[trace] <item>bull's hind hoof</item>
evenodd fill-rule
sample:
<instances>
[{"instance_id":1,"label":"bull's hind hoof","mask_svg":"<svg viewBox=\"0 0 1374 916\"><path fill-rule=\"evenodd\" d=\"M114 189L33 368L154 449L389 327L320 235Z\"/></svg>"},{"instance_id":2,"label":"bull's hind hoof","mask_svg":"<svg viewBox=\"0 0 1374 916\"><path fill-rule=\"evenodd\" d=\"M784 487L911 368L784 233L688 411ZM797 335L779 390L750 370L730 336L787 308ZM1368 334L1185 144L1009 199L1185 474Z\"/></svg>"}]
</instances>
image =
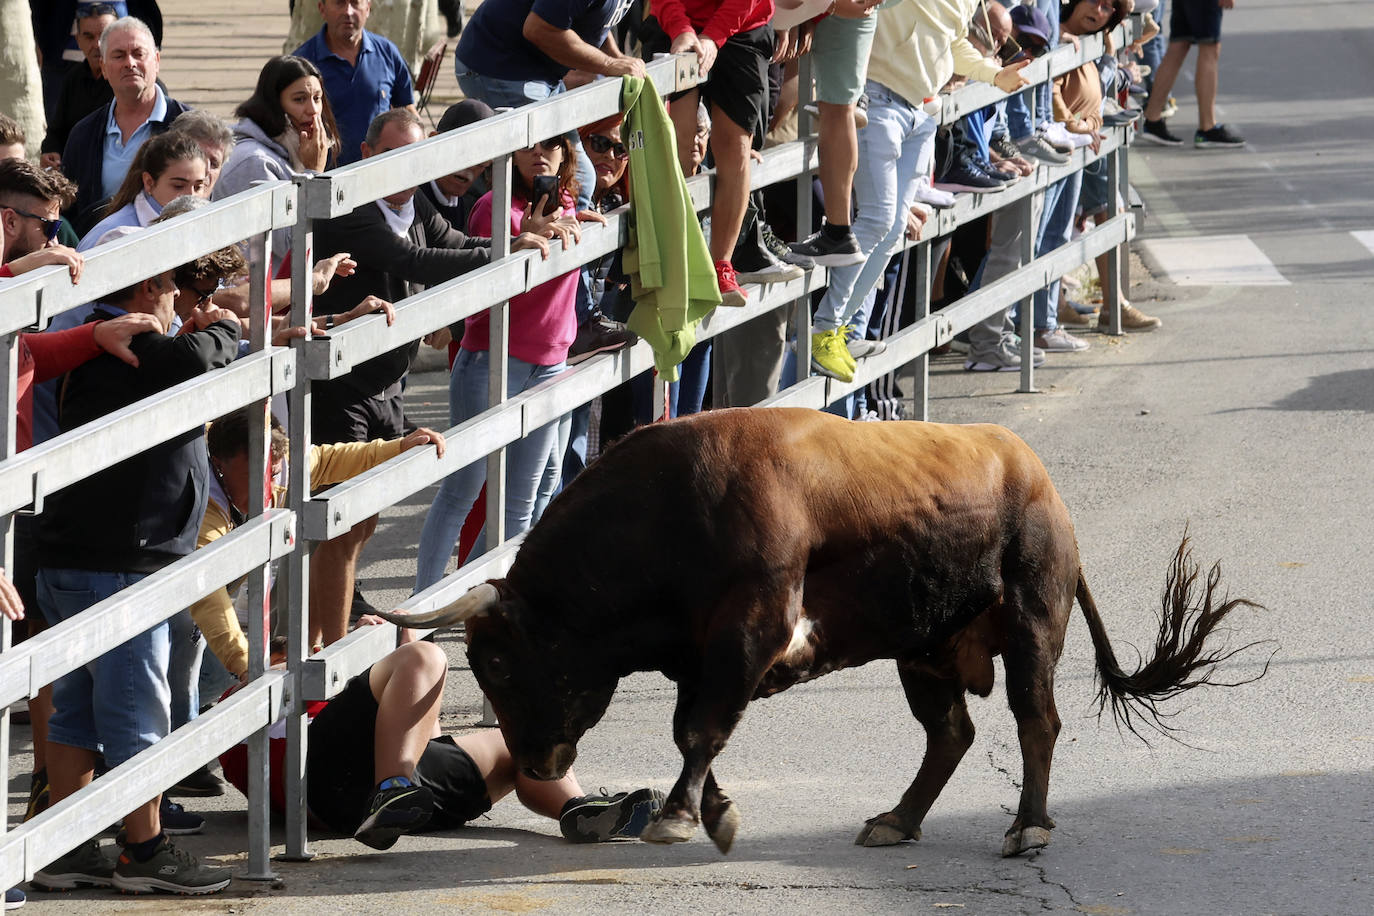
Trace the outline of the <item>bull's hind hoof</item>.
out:
<instances>
[{"instance_id":1,"label":"bull's hind hoof","mask_svg":"<svg viewBox=\"0 0 1374 916\"><path fill-rule=\"evenodd\" d=\"M668 844L689 841L694 834L697 826L696 821L681 817L666 818L661 815L648 825L640 835L640 839L646 842L661 844Z\"/></svg>"},{"instance_id":2,"label":"bull's hind hoof","mask_svg":"<svg viewBox=\"0 0 1374 916\"><path fill-rule=\"evenodd\" d=\"M856 839L854 844L869 847L898 845L907 839L918 840L922 837L919 827L912 832L907 832L890 820L892 816L888 814L879 816L869 820Z\"/></svg>"},{"instance_id":3,"label":"bull's hind hoof","mask_svg":"<svg viewBox=\"0 0 1374 916\"><path fill-rule=\"evenodd\" d=\"M1048 828L1040 827L1028 827L1018 831L1009 832L1004 839L1001 855L1005 857L1012 857L1028 850L1046 847L1050 843L1051 833Z\"/></svg>"},{"instance_id":4,"label":"bull's hind hoof","mask_svg":"<svg viewBox=\"0 0 1374 916\"><path fill-rule=\"evenodd\" d=\"M705 824L706 831L716 846L722 854L728 854L731 848L737 831L741 823L741 819L738 806L733 801L728 801L714 822L707 820Z\"/></svg>"}]
</instances>

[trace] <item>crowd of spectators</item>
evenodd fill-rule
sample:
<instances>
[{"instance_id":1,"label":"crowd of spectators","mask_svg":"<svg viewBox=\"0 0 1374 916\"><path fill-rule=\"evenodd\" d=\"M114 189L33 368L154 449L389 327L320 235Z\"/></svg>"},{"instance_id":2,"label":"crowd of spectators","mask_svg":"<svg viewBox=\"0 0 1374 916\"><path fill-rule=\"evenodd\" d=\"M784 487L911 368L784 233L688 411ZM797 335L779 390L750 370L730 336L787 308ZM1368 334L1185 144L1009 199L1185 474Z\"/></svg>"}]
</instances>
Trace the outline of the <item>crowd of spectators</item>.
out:
<instances>
[{"instance_id":1,"label":"crowd of spectators","mask_svg":"<svg viewBox=\"0 0 1374 916\"><path fill-rule=\"evenodd\" d=\"M699 306L745 307L758 286L789 282L822 264L830 283L813 297L813 339L792 342L786 306L695 346L689 318L672 330L641 317L646 251L616 251L509 300L507 397L557 377L571 364L648 338L672 382L662 405L647 372L507 448L504 535L523 533L605 442L658 417L760 402L795 377L797 358L844 382L911 316L917 298L906 251L933 213L965 194L996 194L1087 149L1089 161L1030 197L1031 219L1008 207L931 243L931 308L940 308L1017 268L1024 248L1044 256L1122 207L1098 153L1106 130L1141 122L1142 137L1177 145L1166 125L1173 81L1192 44L1198 45L1199 147L1244 143L1213 117L1221 11L1231 0L1176 0L1163 56L1163 0L507 0L480 4L465 25L447 4L458 82L466 96L426 132L403 53L369 26L370 0L317 0L322 28L292 53L267 60L232 124L179 102L159 78L162 19L155 1L34 3L48 131L35 145L0 111L0 279L57 264L79 285L88 252L264 182L324 173L598 80L624 78L627 113L541 140L511 156L509 212L496 213L487 165L468 167L315 224L314 252L292 252L289 232L273 233L269 256L271 314L290 304L292 257L313 257L314 324L307 330L272 319L277 345L379 312L390 326L396 302L489 263L498 219L508 223L511 247L546 258L629 204L677 256L674 293ZM18 524L11 586L0 581L0 607L37 634L224 536L248 515L248 427L265 418L243 410L181 435L51 495L39 517ZM245 353L251 310L243 251L229 246L61 315L48 332L20 336L18 448L24 449L227 364ZM233 588L224 588L53 684L30 702L35 754L29 817L165 737L248 672L247 615ZM406 418L405 379L422 342L450 353L449 425L477 417L489 406L491 325L484 311L424 339L405 342L312 389L310 481L329 487L414 447L445 448L443 436ZM203 829L204 819L160 795L124 816L118 861L93 837L38 873L36 885L211 893L228 885L228 871L205 867L166 838ZM444 479L419 534L416 592L442 579L456 553L483 548L485 462L475 462ZM313 550L308 636L316 649L337 641L371 609L354 580L375 516ZM751 191L751 168L763 148L797 135L801 55L811 54L819 151L814 225L800 224L792 190ZM1033 296L1034 360L1084 350L1097 306L1073 299L1080 283L1057 280ZM417 749L400 773L382 772L350 823L371 846L419 825L424 792L414 788ZM1019 370L1018 303L1010 303L954 341L969 371ZM1030 87L1023 68L1058 45L1109 32L1135 12L1138 38L1041 85ZM646 61L661 52L695 53L703 83L638 110ZM708 215L671 226L643 200L709 167L715 177ZM940 126L940 97L970 79L996 85L1001 100ZM831 407L856 419L900 419L891 386L878 384ZM223 792L220 779L203 767L169 792L183 797ZM575 784L531 806L555 816L587 803ZM1123 301L1119 315L1125 331L1151 331L1162 323ZM270 436L273 479L284 480L285 439ZM625 810L640 817L653 799L640 791ZM381 704L390 674L370 684ZM664 366L662 340L681 348Z\"/></svg>"}]
</instances>

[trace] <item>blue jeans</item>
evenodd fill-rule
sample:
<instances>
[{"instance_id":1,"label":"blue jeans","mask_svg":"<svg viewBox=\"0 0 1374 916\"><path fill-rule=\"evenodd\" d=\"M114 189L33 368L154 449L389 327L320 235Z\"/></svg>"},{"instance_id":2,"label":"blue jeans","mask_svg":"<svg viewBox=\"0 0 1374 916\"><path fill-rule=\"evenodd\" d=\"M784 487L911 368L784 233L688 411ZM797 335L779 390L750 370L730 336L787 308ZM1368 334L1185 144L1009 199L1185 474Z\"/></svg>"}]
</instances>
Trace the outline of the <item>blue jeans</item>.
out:
<instances>
[{"instance_id":1,"label":"blue jeans","mask_svg":"<svg viewBox=\"0 0 1374 916\"><path fill-rule=\"evenodd\" d=\"M550 84L541 80L508 80L483 75L472 70L455 55L455 71L458 82L466 97L481 100L493 108L517 108L547 99L566 90L562 83ZM576 176L580 186L577 201L577 210L588 209L596 178L595 170L581 143L577 131L570 131L568 138L577 157Z\"/></svg>"},{"instance_id":2,"label":"blue jeans","mask_svg":"<svg viewBox=\"0 0 1374 916\"><path fill-rule=\"evenodd\" d=\"M1036 258L1045 255L1070 241L1083 175L1082 171L1077 171L1047 188L1036 248ZM1048 287L1035 293L1033 301L1034 325L1037 330L1054 331L1057 327L1057 310L1060 286L1060 280L1057 276Z\"/></svg>"},{"instance_id":3,"label":"blue jeans","mask_svg":"<svg viewBox=\"0 0 1374 916\"><path fill-rule=\"evenodd\" d=\"M694 346L680 366L680 381L668 384L669 416L673 418L690 415L701 412L710 376L712 341L705 341Z\"/></svg>"},{"instance_id":4,"label":"blue jeans","mask_svg":"<svg viewBox=\"0 0 1374 916\"><path fill-rule=\"evenodd\" d=\"M205 646L205 640L193 621L189 610L183 610L167 620L169 631L169 656L168 679L170 694L171 727L175 730L198 716L200 705L200 673Z\"/></svg>"},{"instance_id":5,"label":"blue jeans","mask_svg":"<svg viewBox=\"0 0 1374 916\"><path fill-rule=\"evenodd\" d=\"M545 504L559 481L563 448L559 446L560 421L553 421L507 447L505 523L507 537L529 530L541 499ZM449 475L443 482L425 521L420 540L415 591L421 591L442 578L464 523L486 480L486 462L479 460ZM450 378L450 424L454 427L488 409L489 351L459 350ZM562 373L567 363L546 366L531 364L510 356L507 379L507 396L518 394Z\"/></svg>"},{"instance_id":6,"label":"blue jeans","mask_svg":"<svg viewBox=\"0 0 1374 916\"><path fill-rule=\"evenodd\" d=\"M1144 83L1149 89L1153 87L1154 74L1158 69L1164 53L1166 40L1165 31L1168 23L1167 8L1167 0L1161 0L1152 16L1160 26L1160 32L1142 47L1141 59L1143 63L1151 67L1151 73L1144 78Z\"/></svg>"},{"instance_id":7,"label":"blue jeans","mask_svg":"<svg viewBox=\"0 0 1374 916\"><path fill-rule=\"evenodd\" d=\"M54 712L49 723L49 740L63 745L101 752L111 767L118 766L170 733L170 694L168 685L169 627L165 621L133 637L84 666L57 679L53 685ZM143 574L43 568L37 572L37 590L40 609L50 625L54 626L145 578Z\"/></svg>"},{"instance_id":8,"label":"blue jeans","mask_svg":"<svg viewBox=\"0 0 1374 916\"><path fill-rule=\"evenodd\" d=\"M842 325L854 325L861 335L866 327L868 306L878 281L888 263L891 248L902 239L906 224L906 208L914 198L917 180L929 165L937 125L929 115L871 79L866 86L870 101L868 126L858 133L858 163L852 189L859 211L852 228L866 261L856 265L832 268L829 285L813 319L815 330L832 330Z\"/></svg>"}]
</instances>

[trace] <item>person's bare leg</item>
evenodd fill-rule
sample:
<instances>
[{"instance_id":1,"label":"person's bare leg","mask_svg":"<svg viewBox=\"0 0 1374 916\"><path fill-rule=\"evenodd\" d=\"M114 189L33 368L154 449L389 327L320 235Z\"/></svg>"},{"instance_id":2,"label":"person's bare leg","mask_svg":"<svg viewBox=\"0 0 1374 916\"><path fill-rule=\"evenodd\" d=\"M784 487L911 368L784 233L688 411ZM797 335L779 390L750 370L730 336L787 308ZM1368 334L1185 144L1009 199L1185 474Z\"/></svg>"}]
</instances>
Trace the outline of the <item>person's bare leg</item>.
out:
<instances>
[{"instance_id":1,"label":"person's bare leg","mask_svg":"<svg viewBox=\"0 0 1374 916\"><path fill-rule=\"evenodd\" d=\"M1153 121L1159 120L1174 84L1185 60L1192 46L1191 42L1177 41L1169 44L1158 70L1154 73L1152 90L1144 112L1144 119Z\"/></svg>"},{"instance_id":2,"label":"person's bare leg","mask_svg":"<svg viewBox=\"0 0 1374 916\"><path fill-rule=\"evenodd\" d=\"M355 526L350 531L331 540L317 543L310 565L310 632L311 646L326 646L342 638L347 633L358 560L367 541L375 531L377 520L375 516Z\"/></svg>"},{"instance_id":3,"label":"person's bare leg","mask_svg":"<svg viewBox=\"0 0 1374 916\"><path fill-rule=\"evenodd\" d=\"M27 705L29 709L34 762L33 767L34 773L43 770L46 765L48 740L48 721L53 712L52 695L52 686L48 684L41 688L37 695L29 699Z\"/></svg>"},{"instance_id":4,"label":"person's bare leg","mask_svg":"<svg viewBox=\"0 0 1374 916\"><path fill-rule=\"evenodd\" d=\"M514 790L525 807L534 812L558 820L566 801L584 794L571 769L562 779L550 781L536 780L518 773L501 731L493 729L469 733L456 738L455 743L471 757L486 782L488 797L493 804Z\"/></svg>"},{"instance_id":5,"label":"person's bare leg","mask_svg":"<svg viewBox=\"0 0 1374 916\"><path fill-rule=\"evenodd\" d=\"M96 755L94 751L55 742L48 742L46 758L50 788L50 804L54 805L92 783ZM125 816L124 821L125 831L130 842L142 842L155 838L161 831L159 812L160 794Z\"/></svg>"},{"instance_id":6,"label":"person's bare leg","mask_svg":"<svg viewBox=\"0 0 1374 916\"><path fill-rule=\"evenodd\" d=\"M687 93L671 102L669 113L674 128L678 157L684 176L691 177L695 172L692 161L698 123L697 111L699 103L699 91L691 90Z\"/></svg>"},{"instance_id":7,"label":"person's bare leg","mask_svg":"<svg viewBox=\"0 0 1374 916\"><path fill-rule=\"evenodd\" d=\"M1216 125L1215 104L1219 80L1219 62L1220 42L1199 44L1196 64L1195 87L1198 106L1198 128L1206 132Z\"/></svg>"},{"instance_id":8,"label":"person's bare leg","mask_svg":"<svg viewBox=\"0 0 1374 916\"><path fill-rule=\"evenodd\" d=\"M388 778L400 776L410 778L429 740L438 735L438 722L448 661L442 649L432 643L422 641L405 644L372 666L369 685L378 704L374 742L374 781L378 783Z\"/></svg>"},{"instance_id":9,"label":"person's bare leg","mask_svg":"<svg viewBox=\"0 0 1374 916\"><path fill-rule=\"evenodd\" d=\"M834 225L850 225L852 209L851 192L858 161L858 150L853 105L818 102L819 114L819 164L818 171L825 199L825 216L827 223Z\"/></svg>"},{"instance_id":10,"label":"person's bare leg","mask_svg":"<svg viewBox=\"0 0 1374 916\"><path fill-rule=\"evenodd\" d=\"M734 250L747 208L749 194L751 133L736 124L718 109L713 117L710 144L716 167L716 179L712 205L710 250L713 261L729 261Z\"/></svg>"}]
</instances>

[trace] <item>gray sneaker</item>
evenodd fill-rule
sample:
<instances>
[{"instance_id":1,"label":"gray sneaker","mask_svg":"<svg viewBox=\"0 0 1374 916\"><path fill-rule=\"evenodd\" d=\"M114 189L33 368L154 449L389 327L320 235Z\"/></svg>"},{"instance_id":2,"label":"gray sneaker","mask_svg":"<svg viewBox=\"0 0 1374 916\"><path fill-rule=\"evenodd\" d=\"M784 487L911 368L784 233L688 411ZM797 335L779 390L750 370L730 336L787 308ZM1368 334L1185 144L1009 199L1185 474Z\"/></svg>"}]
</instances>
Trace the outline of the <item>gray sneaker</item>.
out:
<instances>
[{"instance_id":1,"label":"gray sneaker","mask_svg":"<svg viewBox=\"0 0 1374 916\"><path fill-rule=\"evenodd\" d=\"M851 356L857 359L880 354L886 351L887 345L885 341L862 338L854 338L846 341L846 346Z\"/></svg>"},{"instance_id":2,"label":"gray sneaker","mask_svg":"<svg viewBox=\"0 0 1374 916\"><path fill-rule=\"evenodd\" d=\"M108 851L100 847L97 840L92 839L35 872L31 884L37 889L47 891L70 890L85 887L109 887L112 883L112 876L116 866L116 860L112 849Z\"/></svg>"},{"instance_id":3,"label":"gray sneaker","mask_svg":"<svg viewBox=\"0 0 1374 916\"><path fill-rule=\"evenodd\" d=\"M1055 149L1042 135L1037 132L1015 142L1016 146L1023 155L1052 164L1062 165L1069 161L1070 156Z\"/></svg>"},{"instance_id":4,"label":"gray sneaker","mask_svg":"<svg viewBox=\"0 0 1374 916\"><path fill-rule=\"evenodd\" d=\"M114 870L111 883L120 891L134 894L160 891L186 895L204 895L222 891L231 881L230 869L205 867L192 855L174 845L164 837L152 856L145 862L136 862L126 848L120 855Z\"/></svg>"},{"instance_id":5,"label":"gray sneaker","mask_svg":"<svg viewBox=\"0 0 1374 916\"><path fill-rule=\"evenodd\" d=\"M1019 351L1011 345L1004 343L995 350L985 353L975 354L971 352L964 366L966 371L990 372L995 371L1019 371L1021 367L1021 357ZM1037 368L1045 362L1045 352L1036 346L1032 353L1032 365Z\"/></svg>"},{"instance_id":6,"label":"gray sneaker","mask_svg":"<svg viewBox=\"0 0 1374 916\"><path fill-rule=\"evenodd\" d=\"M1087 341L1071 334L1062 328L1055 328L1054 330L1038 332L1035 336L1035 346L1050 352L1076 352L1088 349L1090 345Z\"/></svg>"}]
</instances>

